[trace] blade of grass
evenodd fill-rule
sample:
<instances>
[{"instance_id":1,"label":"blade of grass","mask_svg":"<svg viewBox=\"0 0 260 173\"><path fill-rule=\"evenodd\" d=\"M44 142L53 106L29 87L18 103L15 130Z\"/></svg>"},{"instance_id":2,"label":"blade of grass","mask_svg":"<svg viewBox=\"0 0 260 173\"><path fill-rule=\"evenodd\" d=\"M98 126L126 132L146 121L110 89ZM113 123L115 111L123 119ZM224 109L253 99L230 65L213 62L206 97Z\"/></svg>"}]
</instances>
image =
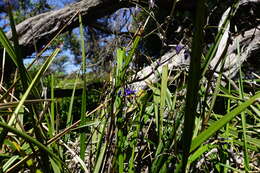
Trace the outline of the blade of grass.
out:
<instances>
[{"instance_id":1,"label":"blade of grass","mask_svg":"<svg viewBox=\"0 0 260 173\"><path fill-rule=\"evenodd\" d=\"M56 135L52 138L48 140L47 145L51 145L52 144L58 140L63 136L69 132L74 128L78 126L80 124L80 120L79 120L73 124L65 129L63 131ZM31 154L24 157L24 158L14 165L9 169L8 168L7 173L12 172L18 168L23 164L29 159L33 157L31 156L34 156L34 154ZM87 117L93 114L100 109L104 107L105 107L106 103L110 100L106 100L103 104L100 105L92 111L86 115ZM102 136L101 139L103 139Z\"/></svg>"},{"instance_id":2,"label":"blade of grass","mask_svg":"<svg viewBox=\"0 0 260 173\"><path fill-rule=\"evenodd\" d=\"M159 126L159 142L162 142L163 138L163 121L165 106L167 90L168 76L168 65L164 65L162 71L162 80L161 78L162 82L161 85L160 102L160 109Z\"/></svg>"},{"instance_id":3,"label":"blade of grass","mask_svg":"<svg viewBox=\"0 0 260 173\"><path fill-rule=\"evenodd\" d=\"M194 36L192 42L192 46L190 66L188 78L188 82L186 99L185 114L184 120L183 139L183 149L182 168L182 172L186 172L186 167L190 151L190 147L192 139L196 112L197 108L198 99L199 83L201 76L201 59L204 39L203 38L203 30L205 19L205 0L201 0L197 1L196 15L195 24L195 31Z\"/></svg>"},{"instance_id":4,"label":"blade of grass","mask_svg":"<svg viewBox=\"0 0 260 173\"><path fill-rule=\"evenodd\" d=\"M248 149L247 145L246 128L246 121L245 112L241 112L242 125L243 137L243 143L244 159L245 171L248 172L250 170L249 163ZM241 66L239 69L239 95L241 99L244 99L244 91L243 86L242 75ZM240 58L240 46L238 41L237 44L237 51L238 57L236 58Z\"/></svg>"},{"instance_id":5,"label":"blade of grass","mask_svg":"<svg viewBox=\"0 0 260 173\"><path fill-rule=\"evenodd\" d=\"M23 64L22 61L21 52L20 53L19 43L18 36L17 34L14 20L11 7L10 3L6 3L8 4L7 7L8 14L11 28L12 35L12 39L14 44L15 53L16 51L17 61L18 67Z\"/></svg>"},{"instance_id":6,"label":"blade of grass","mask_svg":"<svg viewBox=\"0 0 260 173\"><path fill-rule=\"evenodd\" d=\"M71 23L78 14L80 10L78 10L70 19L60 30L48 43L36 56L36 58L30 64L27 68L28 71L38 59L44 52L53 42L62 32L68 25L70 23ZM0 98L0 102L2 102L11 91L13 88L17 83L20 79L20 77L18 77L13 83L4 95ZM6 40L8 40L4 33L0 27L0 41L2 44L7 46L11 46L11 44L7 44ZM14 63L18 66L16 62L16 58L13 56L12 51L11 49L8 53L12 59Z\"/></svg>"},{"instance_id":7,"label":"blade of grass","mask_svg":"<svg viewBox=\"0 0 260 173\"><path fill-rule=\"evenodd\" d=\"M81 126L85 125L86 121L85 113L86 113L86 78L86 58L85 51L84 36L82 20L81 14L79 12L79 16L80 32L81 47L82 53L82 67L83 85L82 99L81 108L81 116L80 120L81 120L80 124ZM83 161L84 160L86 147L85 140L86 142L86 136L85 132L81 132L80 135L80 157Z\"/></svg>"},{"instance_id":8,"label":"blade of grass","mask_svg":"<svg viewBox=\"0 0 260 173\"><path fill-rule=\"evenodd\" d=\"M117 150L115 156L115 158L117 166L119 172L123 172L124 168L124 161L126 156L124 152L124 147L126 138L125 133L126 128L123 128L124 120L122 113L123 115L123 98L120 93L120 91L124 97L125 90L124 92L124 84L125 86L126 70L127 70L129 65L133 58L133 56L138 45L143 30L140 28L137 32L134 38L133 44L131 46L130 52L129 52L127 56L126 57L126 53L125 49L121 49L121 48L117 49L117 58L116 79L114 89L115 87L115 92L114 96L113 96L115 100L114 103L114 112L116 113L115 118L116 116L116 122L118 130L117 133Z\"/></svg>"},{"instance_id":9,"label":"blade of grass","mask_svg":"<svg viewBox=\"0 0 260 173\"><path fill-rule=\"evenodd\" d=\"M147 97L145 95L138 97L137 101L139 105L139 110L140 110L137 114L137 116L135 120L133 117L133 121L139 122L136 125L136 127L133 133L133 138L134 138L131 142L132 151L130 161L129 159L128 173L134 173L135 171L135 160L136 156L138 153L136 155L137 146L138 140L137 140L140 135L140 131L142 128L142 119L140 118L144 117L146 105L147 103Z\"/></svg>"},{"instance_id":10,"label":"blade of grass","mask_svg":"<svg viewBox=\"0 0 260 173\"><path fill-rule=\"evenodd\" d=\"M62 145L66 146L64 147L67 148L68 151L73 155L75 160L81 165L85 173L88 173L89 172L84 162L77 154L78 153L76 153L68 146L63 142L61 140Z\"/></svg>"},{"instance_id":11,"label":"blade of grass","mask_svg":"<svg viewBox=\"0 0 260 173\"><path fill-rule=\"evenodd\" d=\"M123 63L126 56L125 56L126 54L125 49L123 49L119 48L118 50L117 48L117 63L116 74L115 89L119 89L120 86L122 81L123 75Z\"/></svg>"},{"instance_id":12,"label":"blade of grass","mask_svg":"<svg viewBox=\"0 0 260 173\"><path fill-rule=\"evenodd\" d=\"M99 173L101 169L102 165L102 163L104 159L105 152L107 148L107 142L105 142L101 148L99 156L97 159L97 161L94 169L94 173Z\"/></svg>"},{"instance_id":13,"label":"blade of grass","mask_svg":"<svg viewBox=\"0 0 260 173\"><path fill-rule=\"evenodd\" d=\"M12 38L14 45L14 50L16 55L17 56L13 58L16 59L17 65L21 78L21 79L23 86L24 91L27 89L31 81L31 78L26 69L23 63L23 58L21 53L22 53L20 49L19 43L19 39L16 31L15 22L13 16L11 7L10 3L6 3L8 4L7 6L8 14L10 22L11 29L12 33ZM39 92L38 92L37 88L33 87L32 92L35 98L39 98L40 96Z\"/></svg>"},{"instance_id":14,"label":"blade of grass","mask_svg":"<svg viewBox=\"0 0 260 173\"><path fill-rule=\"evenodd\" d=\"M238 169L234 168L229 165L220 163L218 163L219 165L229 169L230 170L231 170L238 173L243 173L245 172Z\"/></svg>"},{"instance_id":15,"label":"blade of grass","mask_svg":"<svg viewBox=\"0 0 260 173\"><path fill-rule=\"evenodd\" d=\"M3 46L4 47L6 51L9 55L16 66L18 67L18 60L16 55L14 49L4 33L0 27L0 41Z\"/></svg>"},{"instance_id":16,"label":"blade of grass","mask_svg":"<svg viewBox=\"0 0 260 173\"><path fill-rule=\"evenodd\" d=\"M188 164L190 164L200 157L201 156L206 152L218 146L210 144L205 144L207 145L204 145L197 150L190 156L188 160Z\"/></svg>"},{"instance_id":17,"label":"blade of grass","mask_svg":"<svg viewBox=\"0 0 260 173\"><path fill-rule=\"evenodd\" d=\"M25 133L18 130L13 127L10 127L12 126L5 124L7 123L0 122L0 127L2 127L8 131L12 132L13 133L22 138L28 142L29 142L36 145L38 147L47 153L54 159L59 162L62 163L62 162L59 158L58 156L57 156L50 150L44 145L40 142L36 140L32 137Z\"/></svg>"},{"instance_id":18,"label":"blade of grass","mask_svg":"<svg viewBox=\"0 0 260 173\"><path fill-rule=\"evenodd\" d=\"M125 153L123 152L125 140L126 138L123 132L124 128L123 130L123 112L122 110L123 106L122 101L123 103L124 92L125 92L123 87L120 87L124 85L124 81L123 80L125 75L125 71L123 70L124 66L124 61L126 58L126 53L124 49L117 49L117 62L116 77L115 86L116 92L115 96L111 96L115 98L114 109L116 120L116 124L118 129L117 136L117 150L115 156L117 166L118 170L116 170L120 173L122 173L124 168L124 163ZM116 93L120 93L121 91L121 95Z\"/></svg>"},{"instance_id":19,"label":"blade of grass","mask_svg":"<svg viewBox=\"0 0 260 173\"><path fill-rule=\"evenodd\" d=\"M209 121L210 115L211 115L215 105L218 93L219 93L221 84L222 75L225 59L225 58L221 60L221 68L220 73L217 79L217 81L215 85L216 85L213 93L209 109L203 120L203 125L202 129L203 131L205 127L208 123L208 119ZM205 102L206 104L206 101Z\"/></svg>"},{"instance_id":20,"label":"blade of grass","mask_svg":"<svg viewBox=\"0 0 260 173\"><path fill-rule=\"evenodd\" d=\"M48 57L48 58L37 73L33 80L32 81L29 86L25 93L23 95L19 103L11 117L11 118L8 123L8 125L12 125L15 119L16 115L18 115L19 110L21 109L24 104L25 101L32 89L34 85L38 82L40 78L48 68L51 63L59 52L60 50L60 48L57 48L52 54L52 55Z\"/></svg>"},{"instance_id":21,"label":"blade of grass","mask_svg":"<svg viewBox=\"0 0 260 173\"><path fill-rule=\"evenodd\" d=\"M19 157L20 156L17 155L13 156L3 165L2 170L4 172L16 161Z\"/></svg>"},{"instance_id":22,"label":"blade of grass","mask_svg":"<svg viewBox=\"0 0 260 173\"><path fill-rule=\"evenodd\" d=\"M50 158L50 160L53 170L54 173L61 173L60 165L57 164L54 160Z\"/></svg>"},{"instance_id":23,"label":"blade of grass","mask_svg":"<svg viewBox=\"0 0 260 173\"><path fill-rule=\"evenodd\" d=\"M166 96L169 96L168 87L167 89L168 77L168 65L164 65L162 69L161 85L161 89L159 92L160 94L158 98L160 103L159 113L158 120L158 130L159 142L155 155L156 159L154 160L152 164L151 171L155 173L159 171L161 169L161 171L166 169L162 168L161 168L164 164L164 162L167 158L166 155L162 155L163 150L164 152L165 146L164 141L163 130L164 126L163 125L163 121L165 110L166 102L170 102L168 97ZM154 90L155 92L159 90L156 87ZM169 103L168 106L169 107L170 107Z\"/></svg>"},{"instance_id":24,"label":"blade of grass","mask_svg":"<svg viewBox=\"0 0 260 173\"><path fill-rule=\"evenodd\" d=\"M206 59L202 66L202 76L204 76L212 59L215 55L218 49L219 44L228 26L229 25L231 16L233 16L234 15L239 4L239 0L235 1L237 2L234 2L231 9L224 20L222 26L221 24L221 28L217 34L215 41L215 44L212 45L209 50L206 56Z\"/></svg>"},{"instance_id":25,"label":"blade of grass","mask_svg":"<svg viewBox=\"0 0 260 173\"><path fill-rule=\"evenodd\" d=\"M137 32L136 31L135 36L133 40L134 40L130 50L128 56L125 56L124 58L124 62L122 72L122 76L124 76L129 65L129 64L132 60L135 52L138 46L139 42L141 38L141 36L144 30L145 26L140 28L139 28ZM147 20L149 20L148 18Z\"/></svg>"},{"instance_id":26,"label":"blade of grass","mask_svg":"<svg viewBox=\"0 0 260 173\"><path fill-rule=\"evenodd\" d=\"M157 88L151 85L149 85L149 89L150 87L153 91L153 103L154 111L155 119L156 129L159 135L159 118L160 120L159 115L159 111L160 95L160 90Z\"/></svg>"},{"instance_id":27,"label":"blade of grass","mask_svg":"<svg viewBox=\"0 0 260 173\"><path fill-rule=\"evenodd\" d=\"M96 147L96 159L95 168L94 168L95 170L100 168L99 162L103 160L104 160L104 155L103 150L105 150L107 149L102 147L105 147L101 145L103 145L103 139L105 135L105 131L108 119L106 117L102 122L100 126L99 126L97 139L98 141ZM104 117L105 112L103 109L101 115L103 115Z\"/></svg>"},{"instance_id":28,"label":"blade of grass","mask_svg":"<svg viewBox=\"0 0 260 173\"><path fill-rule=\"evenodd\" d=\"M76 88L78 79L78 75L77 75L74 85L72 93L70 100L69 110L67 115L67 119L66 126L67 127L71 126L73 121L72 113L74 100ZM67 134L65 136L65 142L67 142L69 140L70 136L71 135Z\"/></svg>"},{"instance_id":29,"label":"blade of grass","mask_svg":"<svg viewBox=\"0 0 260 173\"><path fill-rule=\"evenodd\" d=\"M232 110L232 111L223 116L222 118L213 124L207 129L201 133L196 137L192 140L191 149L190 147L190 152L194 151L199 146L208 139L221 128L236 116L239 114L256 101L260 99L260 92L258 92L258 93L240 105Z\"/></svg>"},{"instance_id":30,"label":"blade of grass","mask_svg":"<svg viewBox=\"0 0 260 173\"><path fill-rule=\"evenodd\" d=\"M54 76L55 75L51 74L51 101L52 99L51 103L51 107L50 122L50 127L49 125L50 129L49 127L50 133L51 138L53 136L55 131L55 127L54 122L55 124L55 117L54 119L55 115L55 106L54 91Z\"/></svg>"},{"instance_id":31,"label":"blade of grass","mask_svg":"<svg viewBox=\"0 0 260 173\"><path fill-rule=\"evenodd\" d=\"M37 73L33 80L31 82L27 89L23 95L21 99L14 112L11 116L9 122L8 120L8 125L11 126L14 122L18 114L20 109L22 109L23 105L24 105L25 101L30 93L35 84L36 84L42 75L47 69L53 60L60 50L60 48L57 48L52 54L52 55L48 57L48 58ZM5 130L3 130L0 135L0 140L4 140L7 134L7 131Z\"/></svg>"}]
</instances>

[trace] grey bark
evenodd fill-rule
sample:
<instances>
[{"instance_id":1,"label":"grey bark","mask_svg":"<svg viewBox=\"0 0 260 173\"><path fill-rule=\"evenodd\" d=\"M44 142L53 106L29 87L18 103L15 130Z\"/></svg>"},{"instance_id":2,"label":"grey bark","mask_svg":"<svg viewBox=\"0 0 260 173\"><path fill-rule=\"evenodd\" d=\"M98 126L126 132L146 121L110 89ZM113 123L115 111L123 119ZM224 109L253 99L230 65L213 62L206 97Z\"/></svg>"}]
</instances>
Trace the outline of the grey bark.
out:
<instances>
[{"instance_id":1,"label":"grey bark","mask_svg":"<svg viewBox=\"0 0 260 173\"><path fill-rule=\"evenodd\" d=\"M237 36L235 36L231 38L232 42L232 44L228 46L227 55L223 68L224 74L229 77L232 78L237 74L237 72L241 66L246 60L251 61L256 63L254 64L260 64L260 57L259 53L260 49L260 30L255 28L244 32L244 33ZM217 62L219 57L215 57L211 62L211 66L214 67ZM222 69L219 65L216 72L218 72ZM238 47L240 49L240 53L238 49ZM259 24L258 29L260 26Z\"/></svg>"},{"instance_id":2,"label":"grey bark","mask_svg":"<svg viewBox=\"0 0 260 173\"><path fill-rule=\"evenodd\" d=\"M26 56L38 51L51 40L70 19L74 15L75 15L79 10L81 14L85 24L90 24L96 21L97 19L110 14L121 8L134 6L134 2L143 5L148 5L148 0L83 0L71 4L61 9L51 11L43 13L27 19L16 26L17 33L19 38L19 43L23 51L23 55ZM65 32L74 28L78 26L78 16L76 16L62 32ZM158 7L170 7L171 0L165 1L157 1ZM12 33L9 31L6 36L10 39L12 38ZM180 8L187 8L186 6L182 7L182 4L186 3L179 3Z\"/></svg>"},{"instance_id":3,"label":"grey bark","mask_svg":"<svg viewBox=\"0 0 260 173\"><path fill-rule=\"evenodd\" d=\"M157 60L149 66L146 67L137 73L137 75L134 75L131 80L135 81L136 80L138 82L135 82L129 85L130 88L137 91L146 89L149 84L152 84L158 82L160 78L162 71L162 67L167 64L169 69L172 69L183 66L188 66L190 61L190 59L189 57L185 57L184 53L186 48L184 48L179 52L177 53L175 49L172 49Z\"/></svg>"},{"instance_id":4,"label":"grey bark","mask_svg":"<svg viewBox=\"0 0 260 173\"><path fill-rule=\"evenodd\" d=\"M235 36L231 37L232 43L228 47L226 54L226 59L224 64L223 73L226 77L230 78L234 78L243 62L247 60L253 62L260 64L260 54L259 56L260 48L260 30L254 28L242 34ZM175 49L171 50L165 54L160 58L149 66L144 68L140 71L136 75L131 78L137 81L129 85L130 88L137 91L146 89L149 84L155 83L159 81L162 71L162 67L167 64L170 69L178 68L183 66L187 67L189 66L190 58L185 58L184 54L185 48L177 54ZM212 60L210 64L212 70L217 64L220 57L217 53L216 55ZM220 65L217 66L215 74L217 75L220 69ZM237 43L239 43L240 51L240 55L238 52L238 48Z\"/></svg>"},{"instance_id":5,"label":"grey bark","mask_svg":"<svg viewBox=\"0 0 260 173\"><path fill-rule=\"evenodd\" d=\"M82 1L71 4L61 9L55 10L38 15L27 19L16 26L17 33L19 38L19 44L21 45L24 55L29 55L36 51L35 46L38 50L48 43L73 16L74 16L79 10L81 14L85 24L88 24L92 22L101 17L111 14L117 10L123 7L130 6L130 4L125 1L115 0L82 0ZM78 26L78 16L76 16L67 26L64 30L64 32L74 28ZM12 33L10 31L6 34L9 39L12 37Z\"/></svg>"}]
</instances>

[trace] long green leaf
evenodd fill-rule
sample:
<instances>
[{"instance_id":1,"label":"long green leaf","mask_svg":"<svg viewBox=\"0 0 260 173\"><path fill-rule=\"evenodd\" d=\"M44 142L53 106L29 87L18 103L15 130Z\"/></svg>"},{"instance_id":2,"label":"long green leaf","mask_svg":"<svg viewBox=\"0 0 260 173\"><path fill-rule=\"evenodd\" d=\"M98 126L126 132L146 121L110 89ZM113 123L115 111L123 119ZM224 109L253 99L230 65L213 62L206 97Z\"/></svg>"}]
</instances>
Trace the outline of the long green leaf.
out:
<instances>
[{"instance_id":1,"label":"long green leaf","mask_svg":"<svg viewBox=\"0 0 260 173\"><path fill-rule=\"evenodd\" d=\"M190 152L194 151L199 146L208 139L221 128L227 123L231 120L236 116L238 115L248 107L254 103L255 101L260 99L260 92L258 92L258 93L240 105L234 109L229 113L228 113L225 115L219 120L213 124L211 126L196 137L193 140L191 145Z\"/></svg>"},{"instance_id":2,"label":"long green leaf","mask_svg":"<svg viewBox=\"0 0 260 173\"><path fill-rule=\"evenodd\" d=\"M203 48L203 40L204 42L203 33L203 29L205 20L205 0L198 0L197 3L196 13L195 30L194 36L192 42L192 46L190 66L188 78L188 82L186 99L185 112L184 125L182 141L183 139L183 145L182 172L186 172L186 167L189 155L190 147L192 139L194 126L195 122L195 117L197 109L198 99L199 83L201 76L201 59Z\"/></svg>"},{"instance_id":3,"label":"long green leaf","mask_svg":"<svg viewBox=\"0 0 260 173\"><path fill-rule=\"evenodd\" d=\"M51 106L50 121L49 129L50 133L50 137L52 137L54 135L55 129L55 124L54 126L55 122L55 107L54 92L54 76L55 75L51 74Z\"/></svg>"},{"instance_id":4,"label":"long green leaf","mask_svg":"<svg viewBox=\"0 0 260 173\"><path fill-rule=\"evenodd\" d=\"M228 25L230 22L230 17L234 15L238 6L239 2L239 0L236 0L236 1L233 5L231 10L230 10L228 14L224 20L222 25L221 28L217 34L215 41L215 42L210 48L206 56L206 59L202 66L202 76L204 76L212 59L215 55L218 49L218 47L223 35L224 35L226 28L227 30Z\"/></svg>"},{"instance_id":5,"label":"long green leaf","mask_svg":"<svg viewBox=\"0 0 260 173\"><path fill-rule=\"evenodd\" d=\"M74 85L71 97L70 99L70 103L68 112L67 116L66 127L68 127L72 125L73 117L72 118L72 113L74 101L75 93L77 85L78 79L78 75L77 75ZM66 134L65 137L65 142L67 142L69 140L70 136L70 134Z\"/></svg>"},{"instance_id":6,"label":"long green leaf","mask_svg":"<svg viewBox=\"0 0 260 173\"><path fill-rule=\"evenodd\" d=\"M107 148L107 141L101 148L99 156L97 159L97 161L94 169L94 173L99 173L101 169L103 160L104 158L105 152Z\"/></svg>"},{"instance_id":7,"label":"long green leaf","mask_svg":"<svg viewBox=\"0 0 260 173\"><path fill-rule=\"evenodd\" d=\"M10 4L8 4L7 7L8 7L7 9L10 22L10 24L11 28L13 45L15 53L15 57L11 58L14 60L15 60L15 64L17 65L20 75L24 91L27 89L31 81L31 78L23 63L23 58L22 53L20 48L18 35L16 31L15 23ZM32 91L32 93L35 98L39 98L41 96L36 88L33 88ZM6 40L7 42L9 41L7 40ZM10 42L9 44L11 45Z\"/></svg>"},{"instance_id":8,"label":"long green leaf","mask_svg":"<svg viewBox=\"0 0 260 173\"><path fill-rule=\"evenodd\" d=\"M244 146L243 144L244 160L245 170L247 173L250 169L249 163L248 148L247 143L246 126L246 121L245 112L241 112L242 125L243 135L243 142ZM239 93L240 99L244 99L244 91L242 77L242 71L240 66L239 71ZM238 41L237 43L237 47L238 57L236 58L240 58L240 46Z\"/></svg>"},{"instance_id":9,"label":"long green leaf","mask_svg":"<svg viewBox=\"0 0 260 173\"><path fill-rule=\"evenodd\" d=\"M81 45L82 53L82 66L83 84L82 100L81 107L81 120L80 124L81 126L85 125L86 121L85 112L86 114L86 100L87 102L86 95L86 60L85 49L84 38L83 27L81 14L79 12L79 16L80 32ZM83 132L81 132L80 135L80 157L83 161L84 160L86 147L85 140L86 142L86 134Z\"/></svg>"},{"instance_id":10,"label":"long green leaf","mask_svg":"<svg viewBox=\"0 0 260 173\"><path fill-rule=\"evenodd\" d=\"M3 165L3 168L2 168L4 172L16 161L19 157L20 156L16 155L12 157Z\"/></svg>"},{"instance_id":11,"label":"long green leaf","mask_svg":"<svg viewBox=\"0 0 260 173\"><path fill-rule=\"evenodd\" d=\"M162 79L161 86L160 103L160 109L159 126L159 130L158 128L159 134L159 142L162 142L163 132L163 119L165 107L166 98L167 90L168 74L168 66L166 65L164 65L162 71Z\"/></svg>"},{"instance_id":12,"label":"long green leaf","mask_svg":"<svg viewBox=\"0 0 260 173\"><path fill-rule=\"evenodd\" d=\"M0 41L3 46L4 47L11 58L16 66L18 67L18 60L13 47L12 46L10 42L7 38L5 34L4 33L0 27Z\"/></svg>"},{"instance_id":13,"label":"long green leaf","mask_svg":"<svg viewBox=\"0 0 260 173\"><path fill-rule=\"evenodd\" d=\"M57 48L52 54L52 55L48 57L48 58L37 73L36 75L30 84L28 88L24 94L23 95L19 103L11 117L8 123L8 125L12 125L15 119L16 115L18 115L19 110L21 109L26 99L30 93L30 92L34 86L39 80L40 78L43 74L48 68L51 63L58 53L59 53L60 49L61 48Z\"/></svg>"},{"instance_id":14,"label":"long green leaf","mask_svg":"<svg viewBox=\"0 0 260 173\"><path fill-rule=\"evenodd\" d=\"M7 123L0 122L0 127L2 127L7 130L13 133L27 141L34 144L41 149L47 153L54 159L57 161L62 162L57 156L44 145L40 142L35 139L27 134L21 131L17 130L17 129L6 124Z\"/></svg>"}]
</instances>

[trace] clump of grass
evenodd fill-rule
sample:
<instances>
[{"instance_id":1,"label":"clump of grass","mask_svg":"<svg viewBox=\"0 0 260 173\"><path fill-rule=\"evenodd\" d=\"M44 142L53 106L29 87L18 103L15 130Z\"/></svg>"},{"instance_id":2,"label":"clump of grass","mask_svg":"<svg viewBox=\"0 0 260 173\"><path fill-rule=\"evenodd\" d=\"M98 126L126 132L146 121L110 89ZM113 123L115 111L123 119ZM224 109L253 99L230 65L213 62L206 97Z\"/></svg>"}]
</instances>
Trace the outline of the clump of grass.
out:
<instances>
[{"instance_id":1,"label":"clump of grass","mask_svg":"<svg viewBox=\"0 0 260 173\"><path fill-rule=\"evenodd\" d=\"M41 89L37 85L41 79L45 78L44 73L60 50L58 47L41 67L36 75L31 77L27 87L25 83L20 84L26 88L17 102L8 102L10 89L6 90L1 96L0 109L2 113L0 119L0 130L2 143L0 157L1 172L21 171L21 172L29 170L33 172L77 172L81 170L87 172L185 172L209 172L248 171L257 169L253 158L259 150L259 104L260 92L250 93L243 90L243 76L241 72L238 81L231 81L239 84L240 91L235 90L229 83L225 84L221 82L221 72L215 83L209 86L213 79L205 76L210 61L214 56L224 32L220 30L215 43L210 49L205 57L203 66L201 61L203 45L203 13L198 12L197 17L195 34L193 39L190 69L188 73L184 70L170 70L167 65L163 66L159 82L148 85L148 89L136 91L129 88L131 70L129 70L147 22L139 29L128 47L118 48L116 52L116 64L110 85L106 92L107 94L93 110L88 110L87 104L90 93L87 89L86 72L86 59L85 54L82 21L79 13L82 53L82 80L77 75L72 88L72 94L70 98L55 98L54 91L57 84L55 75L50 76L51 99L41 98L33 94L33 87L38 93ZM17 52L12 44L7 39L2 31L0 31L0 41L3 46L18 69L23 68L25 73L28 73L27 69L17 62ZM84 82L82 86L82 97L78 98L74 95L80 80ZM19 87L19 83L14 78L12 88ZM199 1L198 10L204 6L204 1ZM75 109L79 109L80 117L76 117ZM227 28L226 23L230 22L228 17L222 28ZM221 106L217 105L218 100L223 100ZM224 57L218 65L224 65ZM19 71L20 76L24 75L23 71Z\"/></svg>"}]
</instances>

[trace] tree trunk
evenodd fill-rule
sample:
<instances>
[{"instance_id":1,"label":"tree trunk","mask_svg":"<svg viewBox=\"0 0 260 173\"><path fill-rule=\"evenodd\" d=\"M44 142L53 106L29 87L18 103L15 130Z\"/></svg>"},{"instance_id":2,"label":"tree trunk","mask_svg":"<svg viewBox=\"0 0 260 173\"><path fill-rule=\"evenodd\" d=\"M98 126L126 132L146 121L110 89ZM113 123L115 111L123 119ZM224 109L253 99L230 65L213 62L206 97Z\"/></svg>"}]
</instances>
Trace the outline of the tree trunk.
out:
<instances>
[{"instance_id":1,"label":"tree trunk","mask_svg":"<svg viewBox=\"0 0 260 173\"><path fill-rule=\"evenodd\" d=\"M131 6L131 4L125 1L115 0L82 0L82 1L71 4L61 9L51 11L43 13L27 19L16 26L16 28L19 38L19 43L21 46L23 51L23 55L29 55L33 53L38 51L52 39L71 18L79 12L81 14L85 24L88 24L93 22L97 19L110 14L123 7ZM73 19L66 27L63 32L73 29L79 25L78 20L78 15L73 18ZM12 34L10 31L6 35L11 40Z\"/></svg>"}]
</instances>

